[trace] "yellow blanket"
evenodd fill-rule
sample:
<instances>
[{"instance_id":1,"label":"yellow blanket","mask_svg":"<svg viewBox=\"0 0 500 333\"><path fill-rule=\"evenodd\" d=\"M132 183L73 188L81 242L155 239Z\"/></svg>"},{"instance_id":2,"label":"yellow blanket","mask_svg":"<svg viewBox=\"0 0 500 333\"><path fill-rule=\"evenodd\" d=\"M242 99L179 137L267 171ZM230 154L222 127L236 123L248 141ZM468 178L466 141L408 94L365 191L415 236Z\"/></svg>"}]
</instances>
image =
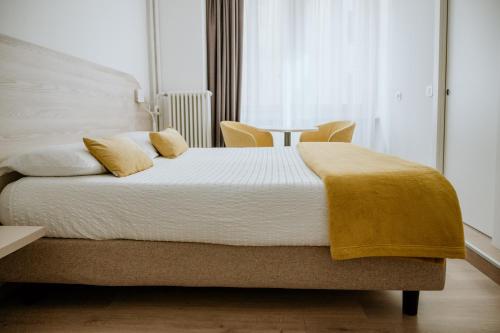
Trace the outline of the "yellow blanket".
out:
<instances>
[{"instance_id":1,"label":"yellow blanket","mask_svg":"<svg viewBox=\"0 0 500 333\"><path fill-rule=\"evenodd\" d=\"M333 259L346 259L375 256L431 257L438 258L465 258L463 227L460 209L456 193L451 185L437 170L391 156L374 152L348 143L303 142L298 144L298 149L305 163L324 181L328 197L331 253Z\"/></svg>"}]
</instances>

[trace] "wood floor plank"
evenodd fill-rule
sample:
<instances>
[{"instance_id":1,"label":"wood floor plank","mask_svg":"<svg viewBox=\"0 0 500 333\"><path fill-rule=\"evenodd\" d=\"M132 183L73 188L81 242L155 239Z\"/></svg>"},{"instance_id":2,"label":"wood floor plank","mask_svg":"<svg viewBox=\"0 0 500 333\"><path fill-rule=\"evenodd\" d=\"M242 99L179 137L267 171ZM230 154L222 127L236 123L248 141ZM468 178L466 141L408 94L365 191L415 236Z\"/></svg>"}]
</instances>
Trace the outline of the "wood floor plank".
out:
<instances>
[{"instance_id":1,"label":"wood floor plank","mask_svg":"<svg viewBox=\"0 0 500 333\"><path fill-rule=\"evenodd\" d=\"M0 332L7 332L166 332L214 333L225 332L238 333L255 332L262 333L273 332L395 332L500 332L500 287L464 260L449 260L448 264L447 283L444 291L422 292L418 317L409 317L401 315L401 291L343 291L207 288L145 287L108 287L45 285L6 285L12 289L0 302ZM23 294L38 294L31 302L26 302ZM29 287L29 292L22 292Z\"/></svg>"}]
</instances>

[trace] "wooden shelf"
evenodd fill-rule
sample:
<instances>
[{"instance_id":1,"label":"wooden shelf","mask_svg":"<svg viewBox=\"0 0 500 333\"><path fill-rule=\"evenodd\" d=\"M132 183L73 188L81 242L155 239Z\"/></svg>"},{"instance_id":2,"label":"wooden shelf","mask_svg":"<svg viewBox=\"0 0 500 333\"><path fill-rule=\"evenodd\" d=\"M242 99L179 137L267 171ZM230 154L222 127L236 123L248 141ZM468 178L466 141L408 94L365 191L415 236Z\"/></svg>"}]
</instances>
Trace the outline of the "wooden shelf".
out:
<instances>
[{"instance_id":1,"label":"wooden shelf","mask_svg":"<svg viewBox=\"0 0 500 333\"><path fill-rule=\"evenodd\" d=\"M27 245L44 236L46 230L42 227L28 226L0 226L0 259L15 251Z\"/></svg>"}]
</instances>

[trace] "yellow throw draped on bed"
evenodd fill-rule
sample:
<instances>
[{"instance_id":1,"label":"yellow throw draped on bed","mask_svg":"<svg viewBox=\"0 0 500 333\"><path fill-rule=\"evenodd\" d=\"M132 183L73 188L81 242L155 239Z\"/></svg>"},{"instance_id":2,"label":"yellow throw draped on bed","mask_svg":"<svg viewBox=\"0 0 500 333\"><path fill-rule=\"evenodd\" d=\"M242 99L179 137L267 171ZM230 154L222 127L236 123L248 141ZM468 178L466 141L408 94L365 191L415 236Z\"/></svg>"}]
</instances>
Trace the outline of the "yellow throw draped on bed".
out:
<instances>
[{"instance_id":1,"label":"yellow throw draped on bed","mask_svg":"<svg viewBox=\"0 0 500 333\"><path fill-rule=\"evenodd\" d=\"M456 193L450 183L437 170L391 156L378 153L347 143L304 142L298 144L298 149L305 163L324 181L328 197L331 253L333 259L348 259L375 256L427 257L444 258L465 258L465 253L463 228L459 204Z\"/></svg>"}]
</instances>

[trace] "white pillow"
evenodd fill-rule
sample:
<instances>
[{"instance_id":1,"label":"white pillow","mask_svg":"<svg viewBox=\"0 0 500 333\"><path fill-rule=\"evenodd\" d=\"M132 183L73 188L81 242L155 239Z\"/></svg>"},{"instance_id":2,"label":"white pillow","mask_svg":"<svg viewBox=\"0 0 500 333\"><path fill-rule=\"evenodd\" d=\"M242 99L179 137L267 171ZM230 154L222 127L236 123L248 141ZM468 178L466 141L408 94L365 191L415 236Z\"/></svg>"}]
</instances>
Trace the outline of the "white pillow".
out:
<instances>
[{"instance_id":1,"label":"white pillow","mask_svg":"<svg viewBox=\"0 0 500 333\"><path fill-rule=\"evenodd\" d=\"M7 172L16 171L26 176L73 176L103 174L107 173L106 169L90 154L82 142L73 144L59 145L50 146L38 149L34 151L14 156L1 163L0 164L0 175Z\"/></svg>"},{"instance_id":2,"label":"white pillow","mask_svg":"<svg viewBox=\"0 0 500 333\"><path fill-rule=\"evenodd\" d=\"M128 132L117 135L120 136L126 136L140 146L143 151L152 159L153 159L159 156L159 154L152 144L151 144L148 131L137 131L133 132Z\"/></svg>"}]
</instances>

